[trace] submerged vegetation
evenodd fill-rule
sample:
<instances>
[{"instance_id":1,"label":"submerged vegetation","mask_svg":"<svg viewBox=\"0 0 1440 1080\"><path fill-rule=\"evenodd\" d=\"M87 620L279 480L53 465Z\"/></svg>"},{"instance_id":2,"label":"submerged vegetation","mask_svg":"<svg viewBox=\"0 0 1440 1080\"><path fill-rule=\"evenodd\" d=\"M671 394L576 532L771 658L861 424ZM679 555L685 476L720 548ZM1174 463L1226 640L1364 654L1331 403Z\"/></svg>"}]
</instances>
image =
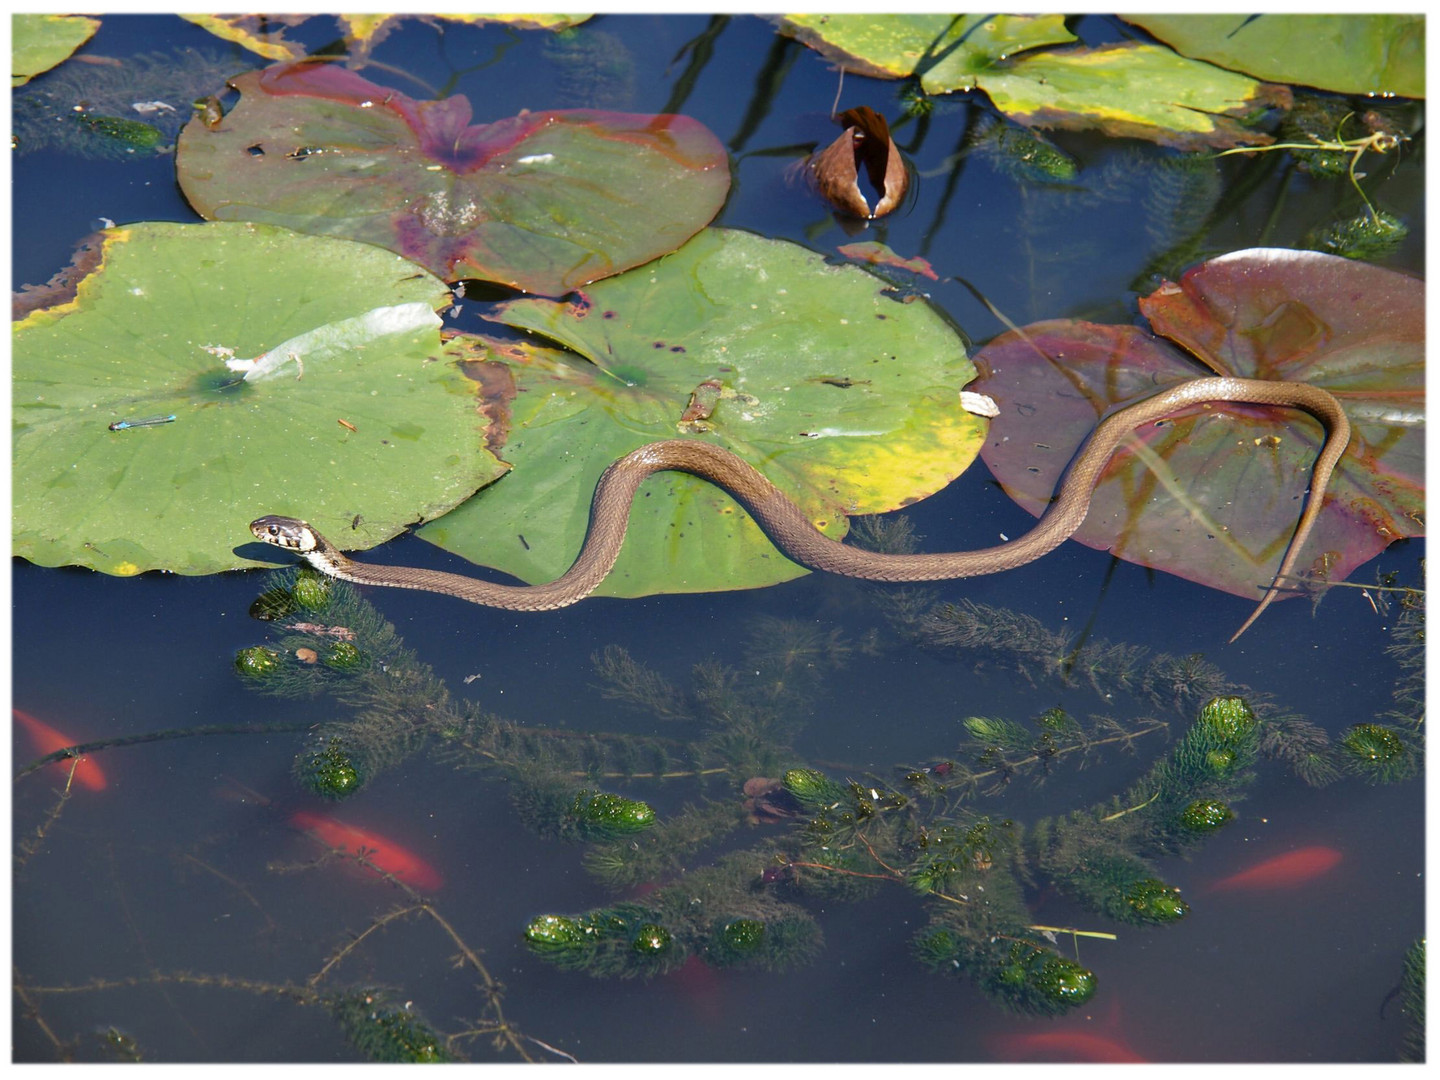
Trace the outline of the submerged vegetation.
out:
<instances>
[{"instance_id":1,"label":"submerged vegetation","mask_svg":"<svg viewBox=\"0 0 1440 1080\"><path fill-rule=\"evenodd\" d=\"M794 747L816 697L856 648L835 628L770 617L755 622L741 668L709 662L695 666L689 687L678 686L615 645L593 657L597 694L650 714L675 736L585 732L518 724L456 699L354 588L301 571L277 573L255 612L273 630L270 642L240 650L239 678L261 693L306 698L326 694L346 711L307 733L294 768L300 785L333 802L351 798L400 761L423 750L445 765L507 782L518 819L542 838L585 845L579 863L617 899L589 910L540 912L516 930L537 958L597 978L651 978L697 962L716 968L788 969L811 962L824 948L819 908L831 903L883 903L903 892L923 900L927 919L911 941L916 961L935 972L965 976L1002 1009L1029 1015L1063 1015L1093 998L1098 975L1058 945L1058 935L1117 940L1104 926L1038 926L1028 909L1036 889L1051 888L1113 925L1164 926L1191 915L1192 906L1166 878L1166 860L1196 847L1230 823L1266 757L1285 762L1310 783L1347 774L1386 783L1414 774L1420 749L1399 724L1356 724L1336 743L1196 657L1177 659L1136 646L1094 641L1082 646L1017 613L975 604L923 606L908 590L872 594L898 634L869 641L869 651L920 645L1039 683L1090 688L1114 708L1122 699L1162 710L1163 716L1079 718L1055 707L1029 719L967 716L959 744L937 746L930 765L848 773L806 763ZM502 1020L498 984L487 995L489 1018L481 1028L447 1035L376 987L318 988L334 959L305 987L208 976L201 984L280 995L328 1009L359 1054L376 1061L441 1061L460 1056L460 1044L482 1029L523 1057L539 1042ZM1026 822L985 805L1009 785L1121 751L1157 746L1183 718L1177 740L1145 773L1099 804ZM342 853L383 875L412 899L376 920L372 930L411 914L431 918L486 980L484 967L434 906L407 885L405 866L365 849ZM1400 699L1413 700L1423 600L1408 593L1397 626ZM691 799L675 812L657 814L647 794L680 783ZM84 989L29 986L16 982L37 1016L45 995ZM337 640L351 647L344 665L317 660ZM191 975L156 973L160 983L196 982Z\"/></svg>"}]
</instances>

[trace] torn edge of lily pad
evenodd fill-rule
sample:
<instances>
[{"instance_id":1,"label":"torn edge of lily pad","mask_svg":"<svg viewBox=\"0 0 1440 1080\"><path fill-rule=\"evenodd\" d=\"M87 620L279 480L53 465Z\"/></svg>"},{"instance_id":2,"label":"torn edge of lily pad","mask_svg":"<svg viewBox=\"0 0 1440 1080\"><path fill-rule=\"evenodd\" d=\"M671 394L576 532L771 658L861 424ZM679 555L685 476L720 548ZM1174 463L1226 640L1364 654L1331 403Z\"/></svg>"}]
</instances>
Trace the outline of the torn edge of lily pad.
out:
<instances>
[{"instance_id":1,"label":"torn edge of lily pad","mask_svg":"<svg viewBox=\"0 0 1440 1080\"><path fill-rule=\"evenodd\" d=\"M229 371L245 372L244 381L258 381L277 376L292 360L303 373L303 361L335 351L363 347L378 338L419 329L438 329L443 321L426 302L417 301L403 304L376 308L357 316L321 326L295 336L253 358L233 358L223 346L205 346L206 350L225 357L225 366Z\"/></svg>"}]
</instances>

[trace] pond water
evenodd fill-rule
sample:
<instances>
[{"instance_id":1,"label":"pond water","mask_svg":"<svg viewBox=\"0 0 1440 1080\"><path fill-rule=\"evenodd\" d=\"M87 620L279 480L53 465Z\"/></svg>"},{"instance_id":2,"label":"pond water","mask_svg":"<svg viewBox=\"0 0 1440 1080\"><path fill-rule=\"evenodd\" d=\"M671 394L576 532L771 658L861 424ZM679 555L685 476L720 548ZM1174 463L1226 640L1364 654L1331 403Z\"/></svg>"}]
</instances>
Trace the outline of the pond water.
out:
<instances>
[{"instance_id":1,"label":"pond water","mask_svg":"<svg viewBox=\"0 0 1440 1080\"><path fill-rule=\"evenodd\" d=\"M916 890L885 880L856 895L807 893L791 871L752 887L803 909L824 939L802 962L773 968L695 963L650 979L599 978L553 964L526 946L524 930L540 914L577 915L704 874L726 852L778 844L795 823L751 825L676 854L682 875L613 891L586 870L587 845L536 834L521 816L525 776L432 742L383 770L353 799L328 805L303 791L291 772L309 726L351 723L357 708L328 695L297 699L258 693L235 673L236 651L283 635L249 613L271 572L117 577L14 563L14 705L80 741L211 727L230 732L134 743L96 754L107 784L56 801L63 778L49 769L23 776L14 787L14 1057L20 1061L359 1061L326 1001L358 989L424 1020L470 1060L976 1062L1134 1057L1152 1061L1391 1061L1400 1056L1410 1022L1394 998L1408 948L1425 934L1423 781L1371 784L1354 775L1312 787L1280 761L1261 759L1231 823L1185 855L1153 861L1192 906L1188 916L1164 927L1121 924L1087 909L1035 871L1024 897L1036 925L1104 932L1115 939L1057 933L1053 947L1095 973L1094 997L1059 1018L1010 1013L962 972L935 972L918 961L914 941L932 913ZM956 159L979 104L955 94L895 133L920 180L903 211L857 230L783 175L804 144L829 144L836 77L827 62L756 17L598 16L560 46L544 33L406 21L377 47L367 77L422 96L407 72L442 92L468 94L480 120L554 106L685 112L713 130L732 155L735 184L717 222L825 251L864 238L931 260L941 280L918 284L977 347L1006 328L957 278L967 280L1014 323L1068 316L1129 323L1151 259L1173 245L1180 225L1146 203L1145 165L1170 152L1136 141L1069 135L1055 140L1082 165L1072 188L1032 183L979 152ZM1055 759L1050 770L985 781L963 810L1028 824L1118 798L1183 736L1199 704L1018 670L1005 646L983 653L922 648L891 619L916 593L815 574L766 590L625 600L593 598L558 612L515 614L403 589L361 592L449 693L521 728L686 742L704 734L685 718L662 721L605 693L591 658L615 645L680 688L727 664L739 689L783 648L796 655L782 763L903 789L905 772L961 758L967 716L1029 721L1053 706L1119 733L1162 720L1168 728ZM924 587L930 603L969 601L1029 616L1052 634L1135 645L1144 662L1198 655L1271 712L1305 717L1331 737L1392 711L1404 672L1386 650L1402 608L1384 592L1344 588L1275 605L1244 638L1225 644L1251 603L1072 543L1017 571ZM15 155L13 275L17 284L45 282L99 221L199 221L179 194L171 155L88 158L51 143ZM1308 230L1358 210L1352 187L1227 158L1224 182L1249 189L1197 242L1197 257L1249 246L1295 246ZM1030 522L978 465L908 514L928 551L984 547ZM428 903L324 850L293 825L295 812L332 814L407 847L444 879ZM192 48L238 70L261 62L172 17L108 17L83 53L104 58ZM1380 264L1419 274L1424 263L1422 139L1416 137L1369 191L1411 226L1410 238ZM652 804L663 823L691 806L739 805L742 777L605 780L605 788ZM1278 854L1313 847L1339 854L1318 876L1269 889L1209 887ZM1400 541L1352 577L1422 588L1423 541ZM464 562L408 535L366 556L372 561L470 572ZM847 76L841 103L901 117L897 83ZM316 18L287 33L314 50L334 38L334 22ZM1077 28L1092 43L1124 36L1117 21L1089 16ZM17 724L13 772L39 752ZM454 323L473 329L484 301L470 300ZM707 62L681 50L709 29Z\"/></svg>"}]
</instances>

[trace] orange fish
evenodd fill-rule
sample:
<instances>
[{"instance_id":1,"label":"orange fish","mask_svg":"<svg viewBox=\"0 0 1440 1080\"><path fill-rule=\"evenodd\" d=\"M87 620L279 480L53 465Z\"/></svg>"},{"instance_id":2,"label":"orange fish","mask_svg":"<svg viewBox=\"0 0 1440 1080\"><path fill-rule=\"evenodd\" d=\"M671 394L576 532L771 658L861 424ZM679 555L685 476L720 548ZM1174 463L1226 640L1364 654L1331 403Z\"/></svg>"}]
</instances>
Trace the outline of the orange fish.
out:
<instances>
[{"instance_id":1,"label":"orange fish","mask_svg":"<svg viewBox=\"0 0 1440 1080\"><path fill-rule=\"evenodd\" d=\"M33 716L17 708L12 708L13 716L27 731L32 743L42 756L61 749L77 745L78 741L57 731ZM68 776L73 765L75 781L86 788L96 791L105 789L107 785L103 772L92 758L82 756L78 760L62 759L55 762L53 768L62 772Z\"/></svg>"},{"instance_id":2,"label":"orange fish","mask_svg":"<svg viewBox=\"0 0 1440 1080\"><path fill-rule=\"evenodd\" d=\"M328 846L354 854L364 850L368 861L381 871L388 873L416 889L427 892L438 890L444 882L441 875L425 861L389 840L324 815L297 810L289 819L292 826L312 835Z\"/></svg>"},{"instance_id":3,"label":"orange fish","mask_svg":"<svg viewBox=\"0 0 1440 1080\"><path fill-rule=\"evenodd\" d=\"M1122 1043L1088 1031L1063 1030L1021 1034L1014 1033L998 1036L992 1042L992 1048L1000 1059L1007 1062L1028 1061L1110 1063L1143 1063L1149 1061Z\"/></svg>"},{"instance_id":4,"label":"orange fish","mask_svg":"<svg viewBox=\"0 0 1440 1080\"><path fill-rule=\"evenodd\" d=\"M1209 892L1250 889L1269 889L1298 886L1320 877L1335 867L1343 859L1340 852L1329 847L1313 846L1299 849L1264 861L1250 868L1216 882L1209 887Z\"/></svg>"},{"instance_id":5,"label":"orange fish","mask_svg":"<svg viewBox=\"0 0 1440 1080\"><path fill-rule=\"evenodd\" d=\"M663 977L666 983L677 990L687 1001L696 1019L708 1027L713 1028L719 1024L723 1014L724 983L720 974L697 955L691 954L681 966Z\"/></svg>"}]
</instances>

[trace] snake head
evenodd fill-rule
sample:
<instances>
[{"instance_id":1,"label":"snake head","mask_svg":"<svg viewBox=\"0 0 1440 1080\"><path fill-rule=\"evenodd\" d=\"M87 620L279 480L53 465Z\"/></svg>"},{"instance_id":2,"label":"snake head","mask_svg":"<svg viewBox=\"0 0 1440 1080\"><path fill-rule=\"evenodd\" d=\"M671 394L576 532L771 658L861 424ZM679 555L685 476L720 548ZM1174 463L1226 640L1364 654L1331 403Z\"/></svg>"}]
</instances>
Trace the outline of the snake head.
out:
<instances>
[{"instance_id":1,"label":"snake head","mask_svg":"<svg viewBox=\"0 0 1440 1080\"><path fill-rule=\"evenodd\" d=\"M304 554L315 550L320 546L318 534L304 520L276 515L267 515L250 522L250 530L257 539L284 549Z\"/></svg>"}]
</instances>

